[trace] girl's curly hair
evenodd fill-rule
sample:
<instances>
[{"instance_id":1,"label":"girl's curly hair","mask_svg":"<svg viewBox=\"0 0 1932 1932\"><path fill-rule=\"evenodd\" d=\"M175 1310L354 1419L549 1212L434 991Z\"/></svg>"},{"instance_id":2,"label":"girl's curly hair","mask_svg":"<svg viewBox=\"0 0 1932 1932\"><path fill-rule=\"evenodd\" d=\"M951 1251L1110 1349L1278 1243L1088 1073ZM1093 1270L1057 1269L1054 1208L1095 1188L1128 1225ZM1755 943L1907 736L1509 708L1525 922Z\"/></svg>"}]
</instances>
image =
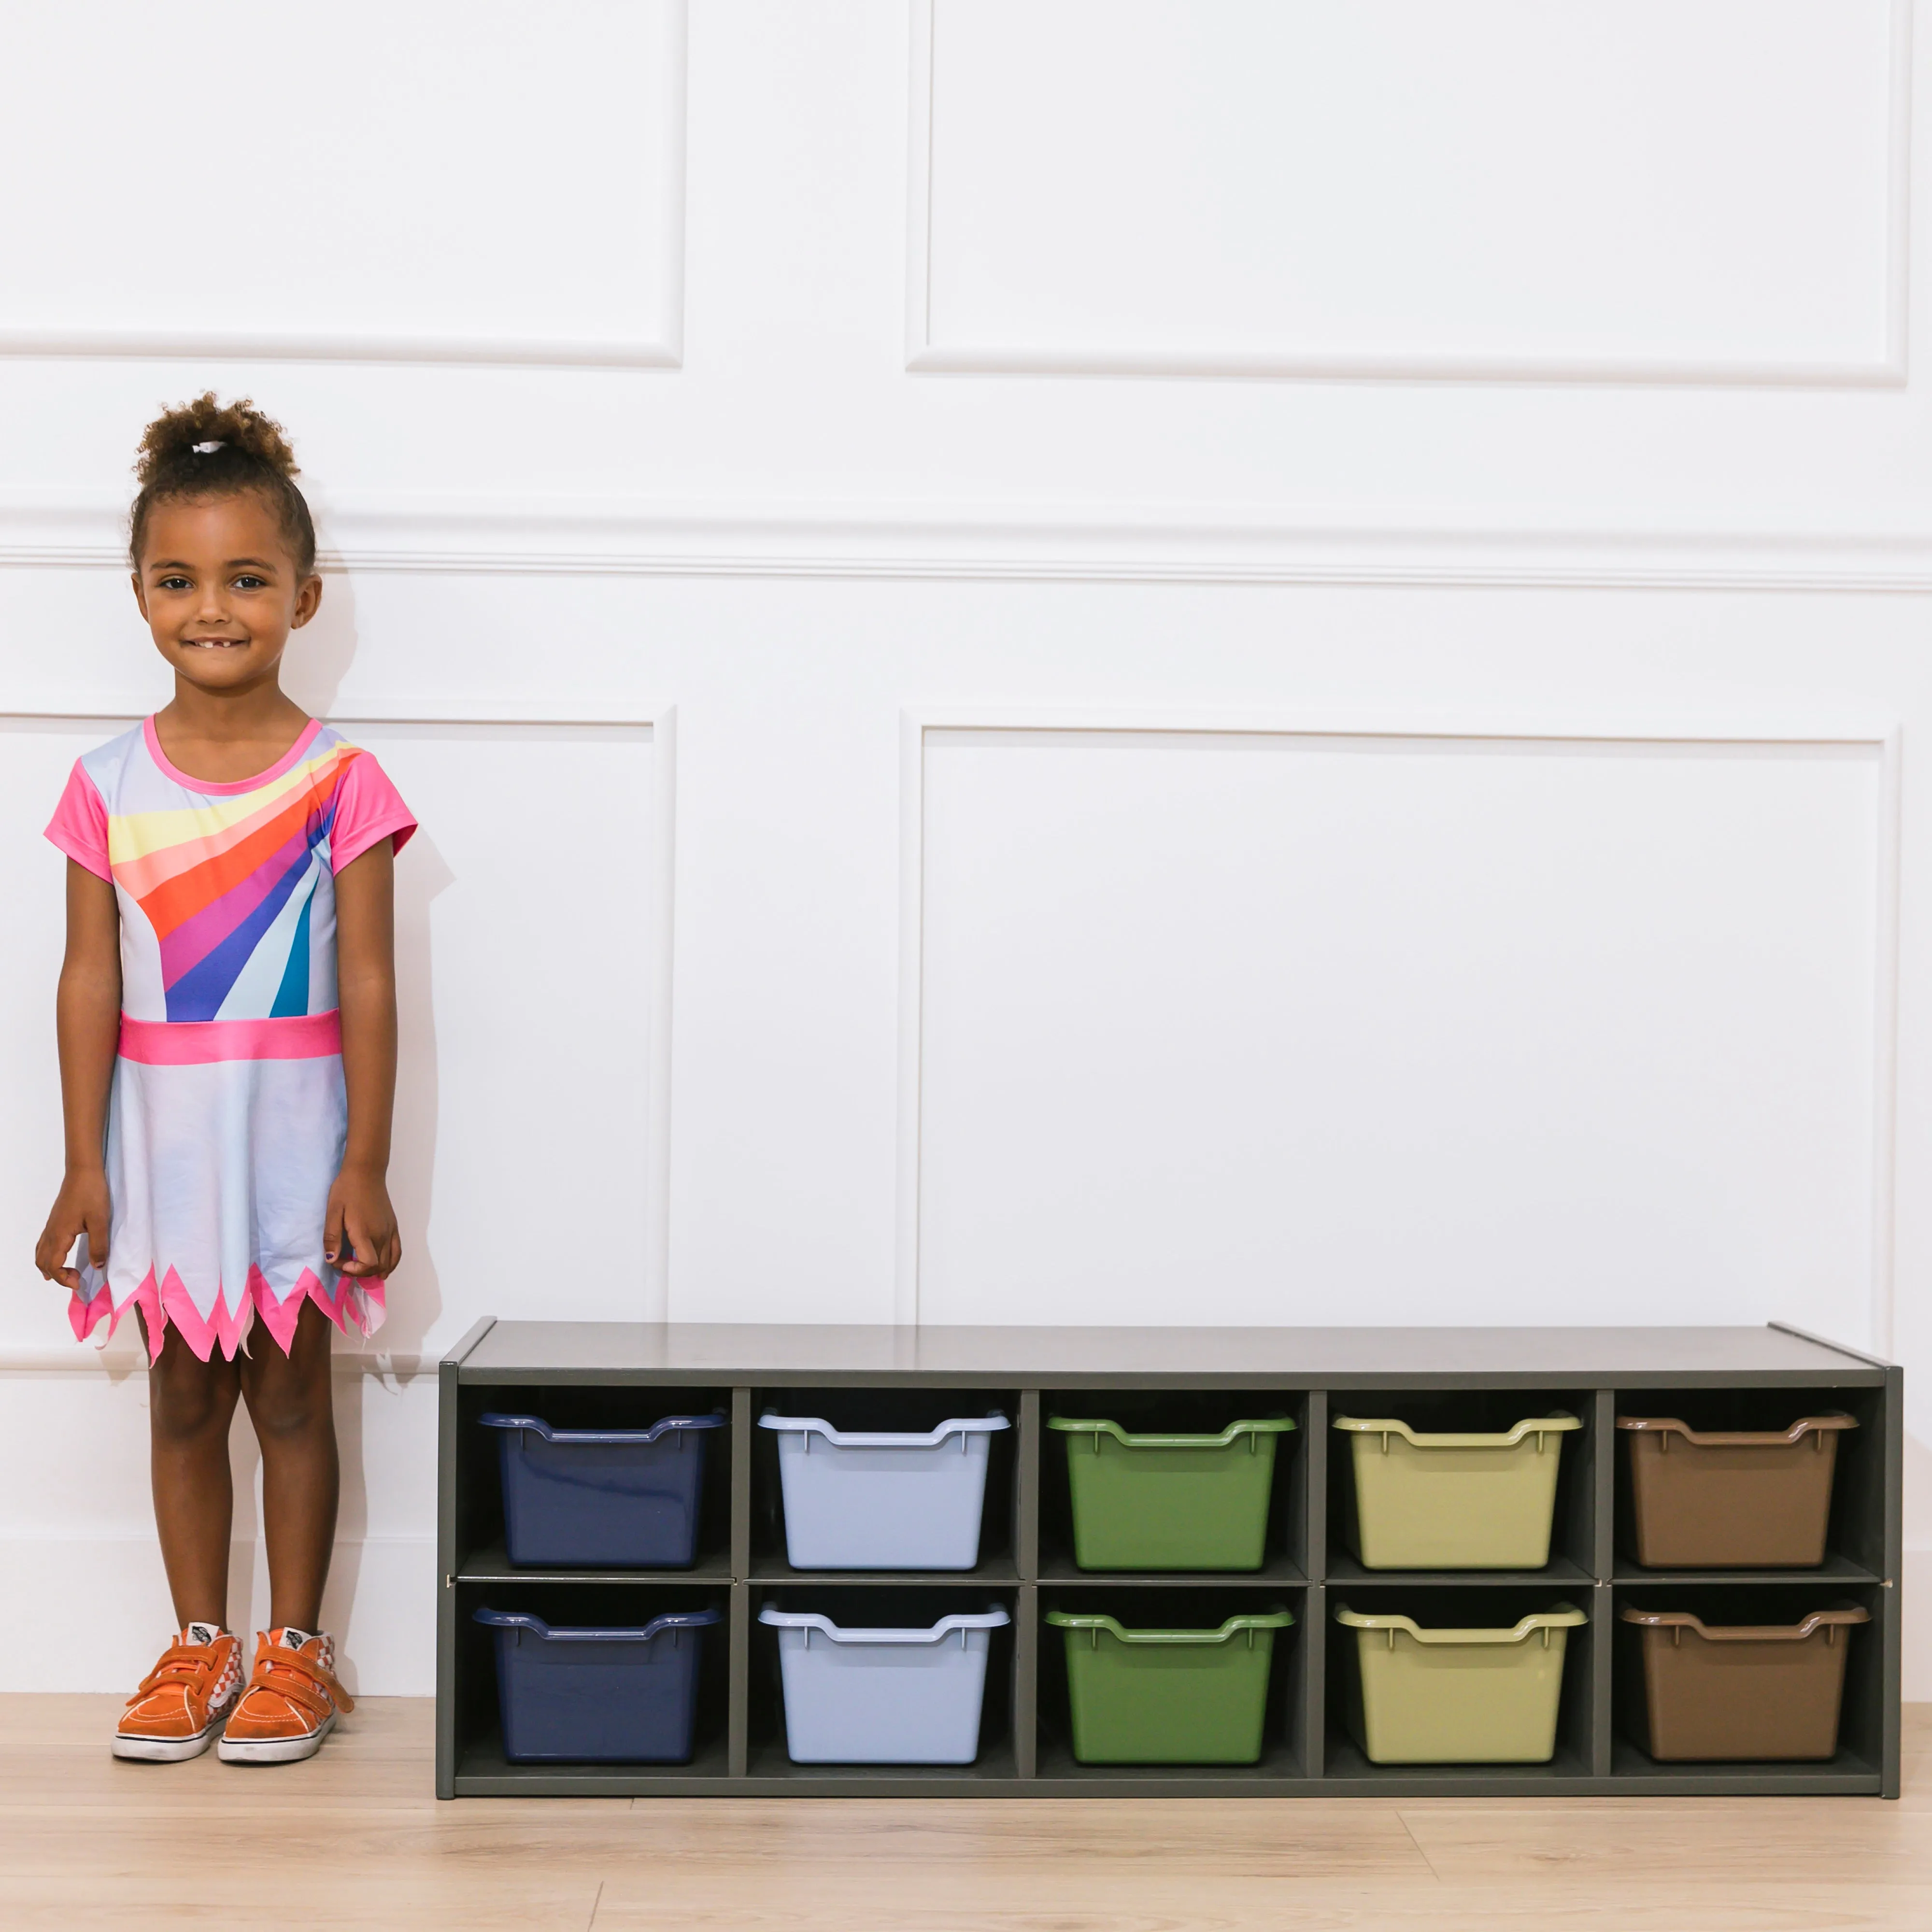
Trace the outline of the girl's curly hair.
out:
<instances>
[{"instance_id":1,"label":"girl's curly hair","mask_svg":"<svg viewBox=\"0 0 1932 1932\"><path fill-rule=\"evenodd\" d=\"M244 398L222 406L212 391L160 415L145 430L134 470L140 488L130 512L130 559L138 571L150 514L158 503L256 494L276 515L300 576L307 577L314 568L316 539L308 506L293 479L298 472L292 449L280 427Z\"/></svg>"}]
</instances>

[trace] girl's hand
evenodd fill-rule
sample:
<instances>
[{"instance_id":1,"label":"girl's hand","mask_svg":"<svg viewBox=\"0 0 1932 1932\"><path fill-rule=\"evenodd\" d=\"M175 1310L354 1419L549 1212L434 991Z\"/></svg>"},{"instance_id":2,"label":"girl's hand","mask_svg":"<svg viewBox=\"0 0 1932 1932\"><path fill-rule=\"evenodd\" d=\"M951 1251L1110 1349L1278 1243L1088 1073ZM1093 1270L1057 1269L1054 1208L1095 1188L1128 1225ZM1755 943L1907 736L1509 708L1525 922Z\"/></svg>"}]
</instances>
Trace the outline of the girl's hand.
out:
<instances>
[{"instance_id":1,"label":"girl's hand","mask_svg":"<svg viewBox=\"0 0 1932 1932\"><path fill-rule=\"evenodd\" d=\"M401 1252L396 1218L382 1174L345 1163L330 1190L325 1220L324 1246L326 1257L344 1274L356 1277L387 1277L399 1264Z\"/></svg>"},{"instance_id":2,"label":"girl's hand","mask_svg":"<svg viewBox=\"0 0 1932 1932\"><path fill-rule=\"evenodd\" d=\"M67 1262L77 1237L86 1233L89 1263L96 1268L105 1267L109 1252L111 1202L104 1170L98 1169L67 1174L36 1248L35 1264L44 1277L78 1293L82 1286L79 1270Z\"/></svg>"}]
</instances>

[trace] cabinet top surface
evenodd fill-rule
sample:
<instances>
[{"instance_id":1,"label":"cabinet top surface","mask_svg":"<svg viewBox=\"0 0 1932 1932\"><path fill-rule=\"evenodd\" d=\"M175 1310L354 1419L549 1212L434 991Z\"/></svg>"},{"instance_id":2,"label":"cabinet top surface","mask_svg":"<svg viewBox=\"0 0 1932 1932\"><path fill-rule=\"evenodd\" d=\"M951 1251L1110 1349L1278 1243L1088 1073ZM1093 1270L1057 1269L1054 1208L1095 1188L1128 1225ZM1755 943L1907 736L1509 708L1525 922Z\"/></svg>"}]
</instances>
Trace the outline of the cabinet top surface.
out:
<instances>
[{"instance_id":1,"label":"cabinet top surface","mask_svg":"<svg viewBox=\"0 0 1932 1932\"><path fill-rule=\"evenodd\" d=\"M888 1382L904 1376L1037 1384L1132 1377L1158 1383L1197 1378L1248 1382L1264 1378L1313 1385L1540 1378L1553 1384L1738 1378L1879 1383L1884 1368L1867 1358L1774 1328L1088 1328L626 1323L499 1321L460 1358L464 1380L713 1378L722 1383L798 1379Z\"/></svg>"}]
</instances>

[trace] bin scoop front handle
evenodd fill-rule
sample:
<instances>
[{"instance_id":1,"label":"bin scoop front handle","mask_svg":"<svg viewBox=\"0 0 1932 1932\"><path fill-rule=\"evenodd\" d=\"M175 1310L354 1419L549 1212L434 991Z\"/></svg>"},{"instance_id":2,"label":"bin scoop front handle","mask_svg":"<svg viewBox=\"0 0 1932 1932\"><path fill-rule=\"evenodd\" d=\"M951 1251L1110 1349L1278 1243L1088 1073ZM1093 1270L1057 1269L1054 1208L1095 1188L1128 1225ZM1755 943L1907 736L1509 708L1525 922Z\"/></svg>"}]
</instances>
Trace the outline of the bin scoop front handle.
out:
<instances>
[{"instance_id":1,"label":"bin scoop front handle","mask_svg":"<svg viewBox=\"0 0 1932 1932\"><path fill-rule=\"evenodd\" d=\"M1677 1418L1618 1416L1616 1425L1619 1430L1656 1436L1660 1454L1667 1454L1670 1440L1674 1434L1699 1448L1750 1447L1767 1448L1796 1446L1808 1432L1814 1432L1815 1449L1822 1451L1829 1432L1856 1429L1860 1426L1856 1418L1846 1414L1835 1412L1802 1418L1784 1430L1742 1431L1699 1431Z\"/></svg>"},{"instance_id":2,"label":"bin scoop front handle","mask_svg":"<svg viewBox=\"0 0 1932 1932\"><path fill-rule=\"evenodd\" d=\"M1336 1621L1352 1628L1386 1632L1388 1648L1393 1651L1399 1631L1426 1646L1514 1645L1539 1633L1544 1648L1549 1648L1552 1630L1579 1627L1588 1621L1584 1612L1568 1604L1559 1604L1548 1611L1526 1616L1511 1628L1436 1628L1420 1627L1406 1615L1358 1614L1345 1604L1336 1606Z\"/></svg>"},{"instance_id":3,"label":"bin scoop front handle","mask_svg":"<svg viewBox=\"0 0 1932 1932\"><path fill-rule=\"evenodd\" d=\"M1331 1418L1331 1427L1352 1434L1379 1436L1382 1454L1388 1454L1391 1436L1400 1436L1416 1449L1508 1449L1515 1448L1531 1434L1537 1436L1537 1454L1546 1451L1546 1437L1581 1430L1581 1420L1564 1412L1521 1420L1507 1431L1490 1432L1431 1432L1416 1430L1396 1418L1362 1418L1341 1414Z\"/></svg>"},{"instance_id":4,"label":"bin scoop front handle","mask_svg":"<svg viewBox=\"0 0 1932 1932\"><path fill-rule=\"evenodd\" d=\"M1294 1620L1292 1612L1277 1606L1266 1612L1231 1616L1217 1629L1127 1629L1111 1616L1048 1610L1044 1620L1057 1627L1088 1633L1091 1648L1097 1649L1102 1631L1124 1644L1144 1646L1206 1646L1224 1643L1236 1635L1245 1633L1250 1648L1254 1646L1256 1630L1271 1630L1292 1624Z\"/></svg>"},{"instance_id":5,"label":"bin scoop front handle","mask_svg":"<svg viewBox=\"0 0 1932 1932\"><path fill-rule=\"evenodd\" d=\"M1216 1433L1144 1433L1130 1432L1110 1420L1070 1418L1055 1416L1047 1418L1047 1427L1063 1433L1088 1435L1094 1454L1101 1454L1102 1436L1110 1436L1123 1447L1132 1450L1222 1450L1232 1448L1240 1437L1246 1436L1250 1454L1258 1454L1258 1438L1264 1435L1277 1435L1294 1430L1298 1426L1292 1418L1280 1417L1238 1420Z\"/></svg>"},{"instance_id":6,"label":"bin scoop front handle","mask_svg":"<svg viewBox=\"0 0 1932 1932\"><path fill-rule=\"evenodd\" d=\"M1648 1628L1670 1628L1673 1647L1680 1647L1685 1630L1713 1642L1804 1642L1822 1627L1828 1644L1834 1642L1837 1629L1870 1622L1869 1613L1862 1607L1843 1606L1810 1613L1798 1623L1788 1625L1706 1625L1696 1614L1688 1612L1648 1612L1629 1606L1620 1612L1621 1621Z\"/></svg>"}]
</instances>

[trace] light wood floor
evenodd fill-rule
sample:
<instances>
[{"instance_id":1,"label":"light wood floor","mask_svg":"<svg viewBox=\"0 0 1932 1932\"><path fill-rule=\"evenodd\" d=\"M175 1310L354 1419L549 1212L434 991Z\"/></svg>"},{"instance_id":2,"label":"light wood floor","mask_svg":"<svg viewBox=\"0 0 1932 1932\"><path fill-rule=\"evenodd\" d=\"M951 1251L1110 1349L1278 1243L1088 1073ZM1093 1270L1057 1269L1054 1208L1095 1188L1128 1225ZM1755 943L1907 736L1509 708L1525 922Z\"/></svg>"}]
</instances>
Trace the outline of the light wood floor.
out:
<instances>
[{"instance_id":1,"label":"light wood floor","mask_svg":"<svg viewBox=\"0 0 1932 1932\"><path fill-rule=\"evenodd\" d=\"M430 1706L426 1700L370 1699L310 1763L283 1768L123 1766L110 1759L106 1740L118 1700L92 1696L0 1696L0 1924L11 1931L104 1927L538 1928L546 1932L1382 1932L1413 1926L1448 1932L1932 1932L1932 1706L1908 1710L1904 1799L1252 1802L467 1801L440 1804L431 1795Z\"/></svg>"}]
</instances>

